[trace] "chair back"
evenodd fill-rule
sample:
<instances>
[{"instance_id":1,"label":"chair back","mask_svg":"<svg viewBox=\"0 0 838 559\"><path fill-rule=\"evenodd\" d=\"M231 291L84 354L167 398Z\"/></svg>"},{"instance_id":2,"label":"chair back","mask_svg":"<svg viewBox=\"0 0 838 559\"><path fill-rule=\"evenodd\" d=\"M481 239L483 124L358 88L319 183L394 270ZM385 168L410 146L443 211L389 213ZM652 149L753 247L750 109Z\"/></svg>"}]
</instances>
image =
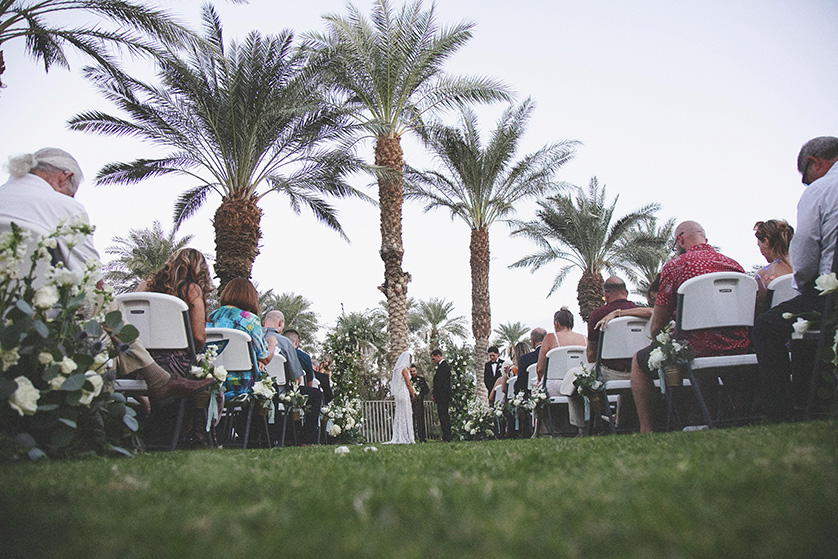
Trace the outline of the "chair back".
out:
<instances>
[{"instance_id":1,"label":"chair back","mask_svg":"<svg viewBox=\"0 0 838 559\"><path fill-rule=\"evenodd\" d=\"M586 346L561 346L550 350L547 354L546 380L551 381L561 381L564 377L567 371L574 367L580 366L585 362L586 356Z\"/></svg>"},{"instance_id":2,"label":"chair back","mask_svg":"<svg viewBox=\"0 0 838 559\"><path fill-rule=\"evenodd\" d=\"M286 378L285 367L286 359L277 346L274 350L274 354L270 361L267 365L266 370L269 377L274 378L277 385L282 385L286 384Z\"/></svg>"},{"instance_id":3,"label":"chair back","mask_svg":"<svg viewBox=\"0 0 838 559\"><path fill-rule=\"evenodd\" d=\"M597 365L599 365L601 360L622 359L632 358L637 351L649 345L650 341L649 318L619 317L608 322L605 330L600 333L598 348Z\"/></svg>"},{"instance_id":4,"label":"chair back","mask_svg":"<svg viewBox=\"0 0 838 559\"><path fill-rule=\"evenodd\" d=\"M515 383L517 379L517 376L512 376L508 378L507 383L506 394L508 400L512 400L515 395Z\"/></svg>"},{"instance_id":5,"label":"chair back","mask_svg":"<svg viewBox=\"0 0 838 559\"><path fill-rule=\"evenodd\" d=\"M21 278L28 275L31 267L31 258L36 249L40 238L49 235L51 232L33 224L28 223L22 224L12 219L3 216L0 220L0 234L13 231L11 225L13 222L22 230L29 233L30 237L26 245L26 249L21 263L18 269L18 277ZM33 288L37 289L44 286L46 282L48 269L50 264L44 259L40 259L37 264L33 276ZM53 266L60 262L68 261L64 255L63 247L50 250L52 256L51 263Z\"/></svg>"},{"instance_id":6,"label":"chair back","mask_svg":"<svg viewBox=\"0 0 838 559\"><path fill-rule=\"evenodd\" d=\"M194 359L196 351L190 323L187 304L177 297L165 294L149 292L135 292L117 295L115 298L124 320L136 327L139 332L139 339L146 349L181 350L188 350Z\"/></svg>"},{"instance_id":7,"label":"chair back","mask_svg":"<svg viewBox=\"0 0 838 559\"><path fill-rule=\"evenodd\" d=\"M503 403L505 400L505 396L504 387L499 385L494 388L495 397L494 395L494 401L495 403L499 402Z\"/></svg>"},{"instance_id":8,"label":"chair back","mask_svg":"<svg viewBox=\"0 0 838 559\"><path fill-rule=\"evenodd\" d=\"M775 278L768 284L767 289L768 302L769 308L773 308L779 304L795 297L799 294L793 287L793 274L786 274Z\"/></svg>"},{"instance_id":9,"label":"chair back","mask_svg":"<svg viewBox=\"0 0 838 559\"><path fill-rule=\"evenodd\" d=\"M251 339L249 335L239 330L228 328L206 328L207 342L222 340L229 340L228 344L222 349L215 360L214 365L221 365L229 372L238 372L252 370L256 367L255 363L252 357L253 353L251 347Z\"/></svg>"},{"instance_id":10,"label":"chair back","mask_svg":"<svg viewBox=\"0 0 838 559\"><path fill-rule=\"evenodd\" d=\"M731 272L714 272L695 277L686 281L679 287L676 324L676 337L680 337L680 332L702 329L732 327L749 327L753 325L758 286L754 278L743 273Z\"/></svg>"},{"instance_id":11,"label":"chair back","mask_svg":"<svg viewBox=\"0 0 838 559\"><path fill-rule=\"evenodd\" d=\"M529 391L533 385L537 380L537 363L533 363L527 367L526 373L527 375L527 382L526 387Z\"/></svg>"}]
</instances>

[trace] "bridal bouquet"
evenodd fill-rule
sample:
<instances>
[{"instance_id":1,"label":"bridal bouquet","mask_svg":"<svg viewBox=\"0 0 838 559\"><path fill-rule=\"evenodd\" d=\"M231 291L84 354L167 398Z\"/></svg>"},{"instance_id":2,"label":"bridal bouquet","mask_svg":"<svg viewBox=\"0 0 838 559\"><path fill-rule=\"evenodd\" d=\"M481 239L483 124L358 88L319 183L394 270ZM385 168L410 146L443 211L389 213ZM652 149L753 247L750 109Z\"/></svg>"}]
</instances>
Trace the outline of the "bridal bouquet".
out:
<instances>
[{"instance_id":1,"label":"bridal bouquet","mask_svg":"<svg viewBox=\"0 0 838 559\"><path fill-rule=\"evenodd\" d=\"M31 239L29 233L12 224L11 230L0 235L0 356L0 459L59 457L95 453L114 453L129 454L140 447L136 414L121 394L115 394L107 388L112 376L109 366L120 351L125 351L138 334L134 327L123 322L119 310L106 314L103 310L112 300L112 292L96 287L100 263L91 259L82 270L72 271L59 264L51 265L51 253L61 245L73 247L93 231L85 222L72 222L39 239ZM33 248L27 262L28 246Z\"/></svg>"}]
</instances>

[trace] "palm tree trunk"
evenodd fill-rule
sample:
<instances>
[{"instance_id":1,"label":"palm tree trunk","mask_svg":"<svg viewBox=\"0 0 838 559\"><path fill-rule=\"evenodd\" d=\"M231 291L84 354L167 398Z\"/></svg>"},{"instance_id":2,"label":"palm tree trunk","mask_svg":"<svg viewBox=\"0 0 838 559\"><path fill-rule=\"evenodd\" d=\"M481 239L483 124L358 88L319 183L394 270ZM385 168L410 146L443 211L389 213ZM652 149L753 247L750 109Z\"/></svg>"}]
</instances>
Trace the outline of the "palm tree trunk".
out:
<instances>
[{"instance_id":1,"label":"palm tree trunk","mask_svg":"<svg viewBox=\"0 0 838 559\"><path fill-rule=\"evenodd\" d=\"M399 136L378 136L375 150L375 165L386 167L399 173L398 177L383 177L378 180L379 187L380 225L382 241L380 255L385 265L384 282L379 288L385 295L388 311L388 329L390 348L390 362L395 363L397 356L408 348L407 308L406 310L407 285L411 279L411 275L402 270L403 249L402 234L402 211L404 191L401 175L403 168L403 154Z\"/></svg>"},{"instance_id":2,"label":"palm tree trunk","mask_svg":"<svg viewBox=\"0 0 838 559\"><path fill-rule=\"evenodd\" d=\"M593 310L603 305L603 288L604 282L602 276L599 272L593 272L589 270L584 270L577 286L577 299L580 309L580 314L583 321L587 322Z\"/></svg>"},{"instance_id":3,"label":"palm tree trunk","mask_svg":"<svg viewBox=\"0 0 838 559\"><path fill-rule=\"evenodd\" d=\"M238 277L250 278L253 264L256 257L259 253L258 244L261 238L260 222L262 215L262 210L257 206L255 198L245 199L224 198L214 215L213 224L215 230L216 250L215 272L220 282L219 293L229 281Z\"/></svg>"},{"instance_id":4,"label":"palm tree trunk","mask_svg":"<svg viewBox=\"0 0 838 559\"><path fill-rule=\"evenodd\" d=\"M474 352L475 358L476 375L475 396L482 401L488 401L488 395L483 381L481 364L485 362L488 343L491 327L491 317L489 287L489 265L490 261L489 238L488 230L484 228L471 229L470 248L470 261L472 285L472 329L475 340Z\"/></svg>"}]
</instances>

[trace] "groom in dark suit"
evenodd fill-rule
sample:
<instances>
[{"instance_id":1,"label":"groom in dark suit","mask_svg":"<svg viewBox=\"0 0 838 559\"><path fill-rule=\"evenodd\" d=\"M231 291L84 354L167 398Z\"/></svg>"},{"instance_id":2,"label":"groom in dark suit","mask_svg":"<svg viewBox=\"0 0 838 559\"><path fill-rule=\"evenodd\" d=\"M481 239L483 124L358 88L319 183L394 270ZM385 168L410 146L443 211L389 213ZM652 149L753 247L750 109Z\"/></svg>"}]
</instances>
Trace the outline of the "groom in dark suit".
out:
<instances>
[{"instance_id":1,"label":"groom in dark suit","mask_svg":"<svg viewBox=\"0 0 838 559\"><path fill-rule=\"evenodd\" d=\"M432 400L436 403L439 418L443 442L451 442L451 425L449 413L449 408L451 400L451 373L449 364L443 359L441 350L437 349L431 353L431 359L437 367L433 380Z\"/></svg>"}]
</instances>

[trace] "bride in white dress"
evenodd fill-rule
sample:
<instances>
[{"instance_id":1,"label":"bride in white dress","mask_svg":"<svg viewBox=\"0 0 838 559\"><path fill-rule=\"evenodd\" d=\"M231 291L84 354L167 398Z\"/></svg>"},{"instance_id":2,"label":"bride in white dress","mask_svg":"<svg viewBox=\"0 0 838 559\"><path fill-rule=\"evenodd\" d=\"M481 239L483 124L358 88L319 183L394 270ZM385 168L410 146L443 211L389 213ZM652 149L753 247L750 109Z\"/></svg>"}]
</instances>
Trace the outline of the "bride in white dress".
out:
<instances>
[{"instance_id":1,"label":"bride in white dress","mask_svg":"<svg viewBox=\"0 0 838 559\"><path fill-rule=\"evenodd\" d=\"M391 391L395 400L395 415L393 423L393 437L389 444L414 444L415 440L414 436L412 408L411 403L415 396L415 392L410 379L409 369L411 362L411 355L409 351L405 351L399 356L393 370L391 380Z\"/></svg>"}]
</instances>

